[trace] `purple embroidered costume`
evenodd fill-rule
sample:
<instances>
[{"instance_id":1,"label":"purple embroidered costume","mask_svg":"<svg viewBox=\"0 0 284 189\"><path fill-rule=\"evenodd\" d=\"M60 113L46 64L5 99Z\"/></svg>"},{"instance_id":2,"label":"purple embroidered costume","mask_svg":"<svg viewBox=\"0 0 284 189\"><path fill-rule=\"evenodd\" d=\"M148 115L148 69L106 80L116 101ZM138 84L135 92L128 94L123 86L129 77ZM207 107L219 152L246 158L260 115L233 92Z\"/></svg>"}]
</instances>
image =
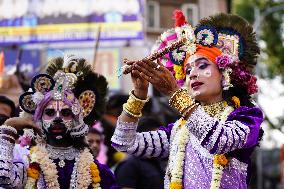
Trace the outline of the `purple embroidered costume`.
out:
<instances>
[{"instance_id":1,"label":"purple embroidered costume","mask_svg":"<svg viewBox=\"0 0 284 189\"><path fill-rule=\"evenodd\" d=\"M137 156L154 157L169 157L164 186L165 189L173 188L184 189L200 188L243 189L247 188L250 176L250 155L258 143L263 115L260 109L254 106L251 100L251 95L257 92L256 77L250 72L255 65L259 53L259 49L252 26L244 19L235 15L219 14L202 19L194 30L186 21L182 11L176 10L174 16L176 20L175 27L168 30L162 34L154 46L152 55L159 59L163 66L159 63L137 62L138 66L129 67L143 73L142 78L153 84L155 88L166 95L171 94L169 101L170 106L179 112L182 118L174 123L157 131L141 133L136 133L137 119L141 116L144 100L147 93L141 86L134 84L134 92L131 92L129 100L124 106L123 112L112 139L113 145L117 150L126 152ZM166 67L174 77L164 71ZM176 44L185 41L179 48ZM184 84L185 88L177 87ZM175 78L177 85L173 82ZM126 120L131 123L122 122ZM134 93L138 96L133 97Z\"/></svg>"},{"instance_id":2,"label":"purple embroidered costume","mask_svg":"<svg viewBox=\"0 0 284 189\"><path fill-rule=\"evenodd\" d=\"M26 153L26 149L18 147L15 149L13 154L13 149L14 145L3 141L0 141L0 155L1 153L0 162L0 187L7 188L15 188L20 189L24 187L26 183L27 179L27 162L25 158L28 154ZM73 171L74 167L75 159L71 160L64 160L65 164L64 168L57 166L57 168L59 179L60 188L64 189L69 187L71 179L71 175ZM115 185L115 179L113 174L107 166L101 164L95 160L95 162L98 166L100 172L100 176L102 180L100 184L102 189L113 189L120 188ZM44 178L41 174L39 181L37 185L37 189L47 189L44 181ZM59 159L55 159L54 161L58 166ZM89 188L91 189L91 185ZM25 153L25 155L22 154Z\"/></svg>"},{"instance_id":3,"label":"purple embroidered costume","mask_svg":"<svg viewBox=\"0 0 284 189\"><path fill-rule=\"evenodd\" d=\"M258 143L258 135L261 124L263 120L263 115L260 109L256 107L240 107L236 109L230 114L225 122L221 122L205 113L201 107L198 107L185 123L190 132L189 142L186 147L185 165L183 169L184 173L183 182L184 188L210 188L210 184L212 175L213 158L213 154L217 154L228 153L231 158L229 165L225 169L222 177L220 189L245 189L249 180L250 174L250 156L254 148ZM137 156L152 157L164 157L168 156L170 151L173 147L173 136L172 132L178 124L171 124L167 127L163 127L156 131L136 133L136 129L137 123L126 123L118 122L115 132L112 139L113 145L117 150L126 152ZM166 174L165 181L165 188L169 188L169 181Z\"/></svg>"},{"instance_id":4,"label":"purple embroidered costume","mask_svg":"<svg viewBox=\"0 0 284 189\"><path fill-rule=\"evenodd\" d=\"M113 174L108 167L99 163L90 151L84 137L88 132L89 128L102 114L106 101L107 87L107 83L105 78L93 72L90 65L84 59L73 56L67 56L63 58L59 57L51 61L47 69L47 74L40 74L34 77L31 84L31 89L20 96L20 105L23 111L21 118L12 118L0 127L0 187L6 188L29 189L37 188L38 189L74 189L78 188L83 189L113 189L118 188ZM41 131L42 136L35 136L32 129L26 133L28 138L35 141L37 146L32 146L30 152L25 148L21 148L15 145L17 134L17 130L24 130L28 123L25 122L27 117L33 120L38 130Z\"/></svg>"}]
</instances>

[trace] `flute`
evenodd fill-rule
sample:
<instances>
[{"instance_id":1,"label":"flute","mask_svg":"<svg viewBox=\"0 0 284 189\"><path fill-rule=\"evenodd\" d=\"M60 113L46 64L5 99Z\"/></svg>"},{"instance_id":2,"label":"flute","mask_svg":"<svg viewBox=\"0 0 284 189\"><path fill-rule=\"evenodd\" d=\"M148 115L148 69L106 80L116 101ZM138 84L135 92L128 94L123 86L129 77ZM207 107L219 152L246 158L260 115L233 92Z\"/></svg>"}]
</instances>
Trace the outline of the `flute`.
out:
<instances>
[{"instance_id":1,"label":"flute","mask_svg":"<svg viewBox=\"0 0 284 189\"><path fill-rule=\"evenodd\" d=\"M188 42L188 39L186 37L182 37L181 39L169 45L162 49L160 49L157 51L142 59L139 61L153 61L159 58L176 49L184 45ZM126 74L124 75L131 73L133 65L125 65L121 68L120 72L122 72L118 75L121 76L122 74ZM124 63L128 62L126 61L128 60L124 60Z\"/></svg>"}]
</instances>

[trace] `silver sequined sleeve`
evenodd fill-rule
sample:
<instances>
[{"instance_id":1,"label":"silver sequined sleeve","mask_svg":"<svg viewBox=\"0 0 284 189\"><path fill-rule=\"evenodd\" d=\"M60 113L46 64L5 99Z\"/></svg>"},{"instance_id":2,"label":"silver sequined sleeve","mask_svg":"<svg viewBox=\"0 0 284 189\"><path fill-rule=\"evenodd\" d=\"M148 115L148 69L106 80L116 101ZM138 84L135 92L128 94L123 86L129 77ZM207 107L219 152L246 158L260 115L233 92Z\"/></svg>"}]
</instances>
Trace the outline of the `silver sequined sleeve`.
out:
<instances>
[{"instance_id":1,"label":"silver sequined sleeve","mask_svg":"<svg viewBox=\"0 0 284 189\"><path fill-rule=\"evenodd\" d=\"M229 152L238 149L242 148L245 144L247 140L250 133L250 127L237 120L226 121L224 122L219 121L215 118L211 117L207 114L204 111L201 107L198 107L191 115L187 121L186 125L189 129L191 133L195 135L199 140L200 144L208 150L212 154L220 154Z\"/></svg>"},{"instance_id":2,"label":"silver sequined sleeve","mask_svg":"<svg viewBox=\"0 0 284 189\"><path fill-rule=\"evenodd\" d=\"M19 161L15 159L14 160L13 152L14 148L14 144L4 139L0 139L0 187L6 188L21 189L23 188L26 181L27 177L26 169L23 161Z\"/></svg>"},{"instance_id":3,"label":"silver sequined sleeve","mask_svg":"<svg viewBox=\"0 0 284 189\"><path fill-rule=\"evenodd\" d=\"M137 156L148 157L167 157L169 154L169 141L166 132L162 130L146 132L137 133L136 131L137 127L137 123L131 123L121 122L119 119L114 133L111 140L113 147L119 151L126 152L133 155Z\"/></svg>"}]
</instances>

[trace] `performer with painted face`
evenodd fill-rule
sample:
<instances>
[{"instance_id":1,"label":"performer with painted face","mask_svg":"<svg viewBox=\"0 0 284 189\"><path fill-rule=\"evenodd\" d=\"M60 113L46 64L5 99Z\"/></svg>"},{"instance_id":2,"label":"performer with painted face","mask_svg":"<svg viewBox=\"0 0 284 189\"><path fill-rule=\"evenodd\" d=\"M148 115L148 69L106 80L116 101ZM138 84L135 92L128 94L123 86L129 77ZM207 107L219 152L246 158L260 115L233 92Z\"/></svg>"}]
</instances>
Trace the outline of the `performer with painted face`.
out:
<instances>
[{"instance_id":1,"label":"performer with painted face","mask_svg":"<svg viewBox=\"0 0 284 189\"><path fill-rule=\"evenodd\" d=\"M31 83L31 89L20 96L20 105L24 112L21 114L20 118L12 118L7 120L0 128L0 186L6 188L15 188L64 189L71 188L78 189L103 188L107 189L112 188L116 188L114 177L107 167L98 163L93 156L89 149L84 137L88 132L88 125L92 125L94 121L100 118L104 110L107 92L107 83L104 77L93 72L91 66L87 64L86 60L72 56L67 56L63 58L58 57L52 60L47 69L47 74L40 74L34 77ZM13 154L13 150L18 131L22 130L27 127L32 128L39 133L34 139L37 144L32 147L28 156L30 161L26 164L20 154Z\"/></svg>"},{"instance_id":2,"label":"performer with painted face","mask_svg":"<svg viewBox=\"0 0 284 189\"><path fill-rule=\"evenodd\" d=\"M220 14L201 20L195 29L185 22L184 15L179 11L175 11L176 27L165 32L157 42L152 55L140 61L124 61L129 65L123 73L131 72L134 90L130 92L129 100L124 105L114 134L112 138L113 146L117 149L137 156L154 157L169 157L168 167L166 172L164 188L179 189L203 188L242 189L247 188L250 179L251 163L250 157L254 149L258 145L262 132L260 126L263 120L263 112L251 101L251 95L257 92L256 79L251 70L256 64L256 58L259 51L252 27L242 18L234 15ZM149 82L161 92L170 97L169 104L181 114L181 118L167 127L163 127L158 131L136 133L138 119L142 116L141 111L147 99L148 88ZM165 55L156 62L146 60L153 59L161 54ZM184 36L187 40L183 46L178 47ZM172 47L176 49L167 53Z\"/></svg>"}]
</instances>

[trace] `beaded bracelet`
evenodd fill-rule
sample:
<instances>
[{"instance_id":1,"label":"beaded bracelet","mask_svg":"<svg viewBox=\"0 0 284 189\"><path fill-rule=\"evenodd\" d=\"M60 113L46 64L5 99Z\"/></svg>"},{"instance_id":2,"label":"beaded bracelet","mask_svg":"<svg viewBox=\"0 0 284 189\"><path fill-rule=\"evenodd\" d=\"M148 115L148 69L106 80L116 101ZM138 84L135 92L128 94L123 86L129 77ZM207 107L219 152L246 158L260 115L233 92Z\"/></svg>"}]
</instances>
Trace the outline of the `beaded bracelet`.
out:
<instances>
[{"instance_id":1,"label":"beaded bracelet","mask_svg":"<svg viewBox=\"0 0 284 189\"><path fill-rule=\"evenodd\" d=\"M12 137L8 135L0 135L0 138L2 142L3 140L8 142L12 144L16 143L15 142L15 139Z\"/></svg>"},{"instance_id":2,"label":"beaded bracelet","mask_svg":"<svg viewBox=\"0 0 284 189\"><path fill-rule=\"evenodd\" d=\"M5 125L1 125L0 128L0 130L5 130L13 132L15 134L17 134L17 130L15 128L4 124Z\"/></svg>"},{"instance_id":3,"label":"beaded bracelet","mask_svg":"<svg viewBox=\"0 0 284 189\"><path fill-rule=\"evenodd\" d=\"M13 136L6 134L0 134L0 138L6 137L11 139L15 141L15 138Z\"/></svg>"},{"instance_id":4,"label":"beaded bracelet","mask_svg":"<svg viewBox=\"0 0 284 189\"><path fill-rule=\"evenodd\" d=\"M169 105L174 108L178 110L180 114L183 114L185 110L195 103L194 98L193 100L189 94L189 91L186 89L181 88L174 92L174 93L171 97L169 101Z\"/></svg>"}]
</instances>

